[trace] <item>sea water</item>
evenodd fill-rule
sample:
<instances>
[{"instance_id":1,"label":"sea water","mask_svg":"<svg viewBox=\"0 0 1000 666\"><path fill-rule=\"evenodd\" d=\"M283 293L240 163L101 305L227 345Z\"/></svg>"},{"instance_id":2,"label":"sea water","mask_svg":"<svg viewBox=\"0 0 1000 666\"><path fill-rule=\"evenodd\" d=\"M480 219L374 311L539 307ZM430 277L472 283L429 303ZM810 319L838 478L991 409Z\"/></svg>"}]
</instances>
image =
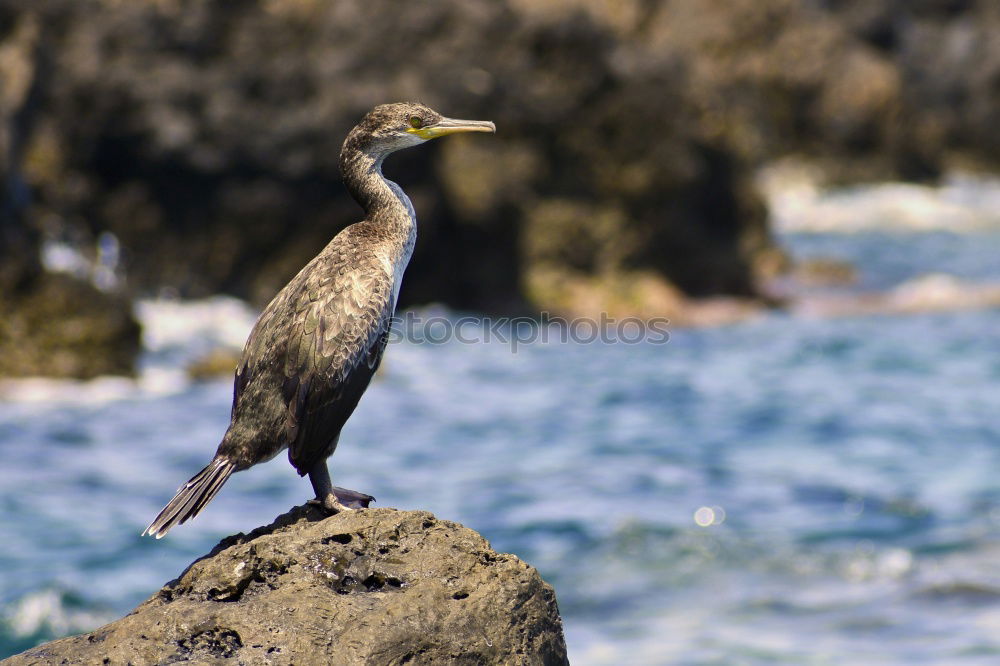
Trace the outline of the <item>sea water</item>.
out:
<instances>
[{"instance_id":1,"label":"sea water","mask_svg":"<svg viewBox=\"0 0 1000 666\"><path fill-rule=\"evenodd\" d=\"M1000 652L1000 310L979 310L826 318L777 312L725 327L670 331L669 339L625 344L542 341L512 348L509 342L395 342L387 351L385 366L345 429L331 466L335 483L376 495L378 506L427 510L482 532L497 550L514 553L537 568L556 590L573 664L997 664ZM229 378L197 383L186 378L183 365L217 345L239 347L253 322L253 312L237 301L222 298L195 304L148 302L139 306L148 331L141 378L81 382L24 381L5 384L0 417L0 658L58 636L89 630L126 613L226 535L255 528L311 496L309 482L298 477L283 457L234 477L201 516L158 541L138 536L178 486L209 460L228 422L232 388ZM1000 233L790 233L783 240L798 256L820 255L858 262L862 290L888 288L927 273L941 272L979 283L1000 281Z\"/></svg>"}]
</instances>

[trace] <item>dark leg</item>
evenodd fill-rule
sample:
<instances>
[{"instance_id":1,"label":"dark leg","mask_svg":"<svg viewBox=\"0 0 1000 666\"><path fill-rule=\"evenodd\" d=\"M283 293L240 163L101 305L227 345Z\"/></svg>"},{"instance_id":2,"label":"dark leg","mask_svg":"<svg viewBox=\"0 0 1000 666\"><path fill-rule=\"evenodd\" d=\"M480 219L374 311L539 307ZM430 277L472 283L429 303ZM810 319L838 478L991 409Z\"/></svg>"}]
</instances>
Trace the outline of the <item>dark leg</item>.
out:
<instances>
[{"instance_id":1,"label":"dark leg","mask_svg":"<svg viewBox=\"0 0 1000 666\"><path fill-rule=\"evenodd\" d=\"M311 503L319 505L330 513L337 513L341 511L349 511L360 508L367 508L374 497L355 491L333 486L326 462L322 459L310 470L309 475L316 497Z\"/></svg>"}]
</instances>

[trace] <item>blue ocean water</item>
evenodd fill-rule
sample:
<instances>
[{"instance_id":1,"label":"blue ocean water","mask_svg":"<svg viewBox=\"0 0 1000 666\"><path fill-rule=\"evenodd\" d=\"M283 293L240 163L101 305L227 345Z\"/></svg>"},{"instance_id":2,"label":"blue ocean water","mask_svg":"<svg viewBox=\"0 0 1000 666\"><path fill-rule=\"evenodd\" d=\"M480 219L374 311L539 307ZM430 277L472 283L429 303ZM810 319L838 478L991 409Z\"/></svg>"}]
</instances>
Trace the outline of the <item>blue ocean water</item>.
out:
<instances>
[{"instance_id":1,"label":"blue ocean water","mask_svg":"<svg viewBox=\"0 0 1000 666\"><path fill-rule=\"evenodd\" d=\"M522 344L515 355L505 343L392 344L382 372L346 428L331 465L335 483L375 494L379 506L426 510L478 530L499 550L512 552L536 567L556 589L573 664L1000 664L1000 310L825 318L773 314L727 327L672 331L667 344ZM309 497L310 488L282 458L234 477L202 515L158 542L138 535L180 483L207 463L228 421L231 382L189 383L168 372L205 341L193 332L148 352L143 382L17 384L0 407L0 658L66 633L84 631L124 614L228 534L253 529ZM795 234L784 239L797 256L834 256L859 263L862 289L886 288L930 272L947 272L975 282L1000 282L1000 234Z\"/></svg>"}]
</instances>

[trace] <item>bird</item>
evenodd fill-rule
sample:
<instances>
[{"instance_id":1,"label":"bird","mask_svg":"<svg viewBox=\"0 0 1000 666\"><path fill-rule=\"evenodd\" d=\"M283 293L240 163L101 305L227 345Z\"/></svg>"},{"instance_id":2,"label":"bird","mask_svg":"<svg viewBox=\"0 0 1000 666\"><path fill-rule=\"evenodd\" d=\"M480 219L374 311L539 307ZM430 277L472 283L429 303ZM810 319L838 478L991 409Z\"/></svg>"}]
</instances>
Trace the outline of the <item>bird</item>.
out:
<instances>
[{"instance_id":1,"label":"bird","mask_svg":"<svg viewBox=\"0 0 1000 666\"><path fill-rule=\"evenodd\" d=\"M365 211L364 219L341 230L266 306L253 326L236 368L230 422L212 461L185 483L142 533L160 539L176 526L198 515L233 474L271 459L287 448L289 460L300 476L308 475L315 493L314 503L330 514L367 507L373 496L334 486L326 463L337 447L341 430L352 414L380 364L387 342L403 275L415 246L417 229L414 206L400 187L382 174L382 162L390 153L458 132L496 132L494 123L447 118L423 104L409 102L377 105L348 133L340 153L339 168L349 193Z\"/></svg>"}]
</instances>

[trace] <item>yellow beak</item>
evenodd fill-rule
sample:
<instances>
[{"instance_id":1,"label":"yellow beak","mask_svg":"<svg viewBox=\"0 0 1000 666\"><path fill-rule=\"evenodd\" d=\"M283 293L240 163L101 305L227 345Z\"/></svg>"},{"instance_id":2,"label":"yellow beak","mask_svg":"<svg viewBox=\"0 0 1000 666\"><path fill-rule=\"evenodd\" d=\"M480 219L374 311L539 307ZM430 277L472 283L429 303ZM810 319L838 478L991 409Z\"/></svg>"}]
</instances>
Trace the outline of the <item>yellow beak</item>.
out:
<instances>
[{"instance_id":1,"label":"yellow beak","mask_svg":"<svg viewBox=\"0 0 1000 666\"><path fill-rule=\"evenodd\" d=\"M408 128L407 132L415 134L424 140L428 140L451 134L467 132L484 132L495 133L496 129L494 123L486 121L462 120L447 118L443 118L435 124L420 128Z\"/></svg>"}]
</instances>

